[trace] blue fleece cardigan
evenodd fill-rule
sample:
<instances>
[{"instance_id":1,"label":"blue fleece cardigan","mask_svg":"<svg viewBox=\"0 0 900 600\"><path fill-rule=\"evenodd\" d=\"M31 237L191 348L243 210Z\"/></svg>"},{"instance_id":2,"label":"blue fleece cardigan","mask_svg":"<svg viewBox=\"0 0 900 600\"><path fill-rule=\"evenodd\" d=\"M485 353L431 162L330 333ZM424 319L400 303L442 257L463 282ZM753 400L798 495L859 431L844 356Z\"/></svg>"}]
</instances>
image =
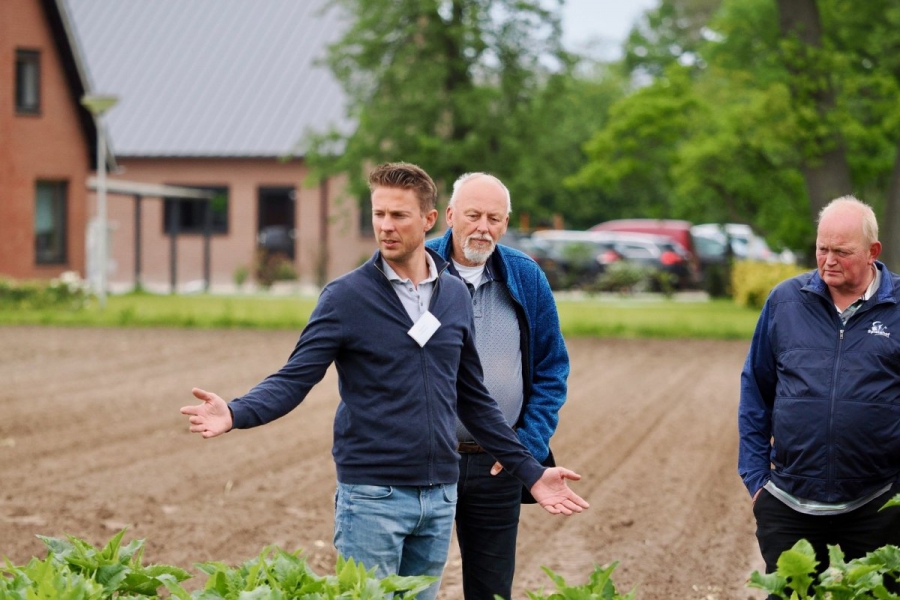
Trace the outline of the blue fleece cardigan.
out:
<instances>
[{"instance_id":1,"label":"blue fleece cardigan","mask_svg":"<svg viewBox=\"0 0 900 600\"><path fill-rule=\"evenodd\" d=\"M407 332L414 325L381 267L381 254L377 251L367 263L326 285L287 363L243 396L229 403L236 428L255 427L287 414L303 400L311 388L322 379L332 361L336 365L341 399L335 416L333 452L339 482L350 484L425 486L458 482L457 414L476 440L529 489L540 477L544 469L521 444L483 385L483 374L474 341L474 321L469 293L464 283L446 271L447 263L431 252L439 271L429 310L442 324L422 348Z\"/></svg>"},{"instance_id":2,"label":"blue fleece cardigan","mask_svg":"<svg viewBox=\"0 0 900 600\"><path fill-rule=\"evenodd\" d=\"M521 344L524 399L523 410L517 425L518 437L535 458L544 463L550 453L549 441L558 426L558 412L566 400L569 359L564 339L561 333L556 303L546 276L534 260L522 252L499 244L491 259L490 266L493 273L505 283L517 309L522 337ZM426 245L449 262L452 251L452 230L448 230L443 237L428 241Z\"/></svg>"}]
</instances>

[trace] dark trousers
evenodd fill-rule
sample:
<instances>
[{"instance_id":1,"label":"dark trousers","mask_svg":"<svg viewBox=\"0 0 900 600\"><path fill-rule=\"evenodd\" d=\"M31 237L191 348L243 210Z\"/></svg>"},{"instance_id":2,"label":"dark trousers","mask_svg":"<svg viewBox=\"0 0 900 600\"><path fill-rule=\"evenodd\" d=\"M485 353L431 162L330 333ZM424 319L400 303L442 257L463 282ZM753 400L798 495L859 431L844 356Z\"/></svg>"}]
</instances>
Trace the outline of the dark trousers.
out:
<instances>
[{"instance_id":1,"label":"dark trousers","mask_svg":"<svg viewBox=\"0 0 900 600\"><path fill-rule=\"evenodd\" d=\"M894 507L878 512L881 507L899 491L896 483L892 489L852 512L830 516L812 516L797 512L763 489L757 499L753 509L757 524L757 537L768 574L775 571L780 554L789 549L800 539L806 539L814 548L818 562L817 571L821 572L828 568L829 561L827 545L839 545L847 561L865 556L869 552L887 544L900 545L900 507Z\"/></svg>"},{"instance_id":2,"label":"dark trousers","mask_svg":"<svg viewBox=\"0 0 900 600\"><path fill-rule=\"evenodd\" d=\"M466 600L493 600L495 594L505 599L510 599L515 566L515 553L521 502L522 483L504 471L494 477L489 472L495 461L488 453L461 454L456 515L456 530L461 553L464 596Z\"/></svg>"}]
</instances>

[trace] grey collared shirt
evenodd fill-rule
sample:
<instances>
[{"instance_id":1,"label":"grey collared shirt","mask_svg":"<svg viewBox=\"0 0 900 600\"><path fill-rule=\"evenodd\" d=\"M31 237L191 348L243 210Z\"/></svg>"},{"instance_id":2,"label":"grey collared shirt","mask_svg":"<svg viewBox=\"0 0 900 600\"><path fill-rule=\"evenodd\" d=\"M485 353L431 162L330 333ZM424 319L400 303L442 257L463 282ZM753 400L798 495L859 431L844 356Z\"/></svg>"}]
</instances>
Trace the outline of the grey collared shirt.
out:
<instances>
[{"instance_id":1,"label":"grey collared shirt","mask_svg":"<svg viewBox=\"0 0 900 600\"><path fill-rule=\"evenodd\" d=\"M881 273L877 268L873 266L875 274L873 280L860 298L842 311L835 306L841 317L842 323L846 325L847 322L852 315L856 313L859 308L872 296L876 293L881 281Z\"/></svg>"},{"instance_id":2,"label":"grey collared shirt","mask_svg":"<svg viewBox=\"0 0 900 600\"><path fill-rule=\"evenodd\" d=\"M478 286L469 286L472 297L476 347L484 371L484 382L491 396L496 402L510 426L515 426L523 407L524 391L520 327L514 302L505 283L495 278L489 267L485 266ZM473 441L472 436L458 420L457 425L457 438L463 442Z\"/></svg>"},{"instance_id":3,"label":"grey collared shirt","mask_svg":"<svg viewBox=\"0 0 900 600\"><path fill-rule=\"evenodd\" d=\"M415 323L428 309L438 275L436 266L432 257L426 251L426 257L429 273L427 278L419 282L418 286L414 285L409 278L403 279L391 268L387 261L382 258L382 267L410 318Z\"/></svg>"}]
</instances>

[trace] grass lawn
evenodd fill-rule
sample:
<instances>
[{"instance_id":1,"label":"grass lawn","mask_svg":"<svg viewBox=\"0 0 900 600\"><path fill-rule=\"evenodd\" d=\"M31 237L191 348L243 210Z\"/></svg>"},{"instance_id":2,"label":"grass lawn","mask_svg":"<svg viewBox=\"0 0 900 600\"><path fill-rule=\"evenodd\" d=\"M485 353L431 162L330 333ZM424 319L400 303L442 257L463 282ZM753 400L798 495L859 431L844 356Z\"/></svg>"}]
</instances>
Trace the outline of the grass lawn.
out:
<instances>
[{"instance_id":1,"label":"grass lawn","mask_svg":"<svg viewBox=\"0 0 900 600\"><path fill-rule=\"evenodd\" d=\"M94 303L81 310L73 311L58 309L12 309L0 307L0 325L52 325L128 327L154 326L169 327L302 329L316 302L314 297L258 295L236 296L202 295L173 296L145 294L110 295L105 310ZM675 338L750 339L758 316L758 311L737 306L729 300L722 300L609 297L576 297L560 295L557 301L563 335L582 337Z\"/></svg>"}]
</instances>

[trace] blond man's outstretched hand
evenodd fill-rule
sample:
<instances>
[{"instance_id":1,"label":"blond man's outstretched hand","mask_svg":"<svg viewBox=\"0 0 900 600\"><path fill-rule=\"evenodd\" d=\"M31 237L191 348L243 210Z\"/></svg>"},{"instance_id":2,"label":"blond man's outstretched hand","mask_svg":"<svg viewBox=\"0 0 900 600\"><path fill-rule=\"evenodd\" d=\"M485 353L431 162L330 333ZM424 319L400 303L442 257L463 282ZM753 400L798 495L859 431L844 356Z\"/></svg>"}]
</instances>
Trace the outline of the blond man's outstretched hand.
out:
<instances>
[{"instance_id":1,"label":"blond man's outstretched hand","mask_svg":"<svg viewBox=\"0 0 900 600\"><path fill-rule=\"evenodd\" d=\"M231 413L226 402L216 394L197 388L193 388L192 393L197 399L202 400L202 404L185 406L180 409L181 413L189 416L190 432L201 434L203 438L211 438L230 431L233 425Z\"/></svg>"},{"instance_id":2,"label":"blond man's outstretched hand","mask_svg":"<svg viewBox=\"0 0 900 600\"><path fill-rule=\"evenodd\" d=\"M568 469L561 467L553 467L545 470L542 476L532 487L530 491L535 500L549 513L556 514L570 515L581 512L589 507L588 503L567 486L566 479L576 481L581 479L580 475Z\"/></svg>"}]
</instances>

